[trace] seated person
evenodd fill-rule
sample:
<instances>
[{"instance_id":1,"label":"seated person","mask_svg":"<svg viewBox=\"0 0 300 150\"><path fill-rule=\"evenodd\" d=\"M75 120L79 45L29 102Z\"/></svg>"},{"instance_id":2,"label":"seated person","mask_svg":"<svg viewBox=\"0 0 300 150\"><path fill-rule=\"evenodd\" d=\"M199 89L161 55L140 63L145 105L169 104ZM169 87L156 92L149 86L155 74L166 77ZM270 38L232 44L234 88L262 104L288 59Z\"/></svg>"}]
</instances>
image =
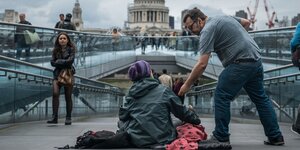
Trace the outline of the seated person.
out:
<instances>
[{"instance_id":1,"label":"seated person","mask_svg":"<svg viewBox=\"0 0 300 150\"><path fill-rule=\"evenodd\" d=\"M131 143L136 147L143 148L152 148L155 146L169 144L177 137L176 130L172 122L171 113L176 117L182 121L193 124L197 125L201 123L200 119L194 111L188 108L182 104L180 99L173 93L171 89L166 87L161 84L155 79L153 77L149 63L145 61L141 60L131 65L128 71L128 75L131 80L133 84L128 93L125 104L120 108L119 117L119 131L124 131L129 134Z\"/></svg>"}]
</instances>

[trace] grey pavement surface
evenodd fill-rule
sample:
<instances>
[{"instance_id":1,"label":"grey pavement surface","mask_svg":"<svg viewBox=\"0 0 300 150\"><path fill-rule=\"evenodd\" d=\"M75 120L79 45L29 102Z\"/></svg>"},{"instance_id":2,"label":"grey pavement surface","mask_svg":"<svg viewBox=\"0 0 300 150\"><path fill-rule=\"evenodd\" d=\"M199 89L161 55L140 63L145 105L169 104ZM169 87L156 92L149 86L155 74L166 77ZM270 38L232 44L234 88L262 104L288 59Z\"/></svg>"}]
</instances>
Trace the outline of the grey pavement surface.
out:
<instances>
[{"instance_id":1,"label":"grey pavement surface","mask_svg":"<svg viewBox=\"0 0 300 150\"><path fill-rule=\"evenodd\" d=\"M116 131L117 127L117 117L105 117L82 118L73 119L73 124L70 126L64 126L64 120L59 120L59 124L55 125L51 125L44 123L47 121L39 121L35 122L21 123L5 128L0 129L0 150L55 150L57 146L63 146L67 144L71 145L75 144L76 137L89 130L105 130ZM281 129L285 138L286 145L282 146L268 146L263 144L263 142L266 138L261 124L257 121L237 120L233 118L230 126L231 132L231 143L234 150L251 150L255 149L264 150L299 150L300 142L300 136L296 135L290 131L290 124L280 124ZM210 134L214 127L214 122L213 118L201 118L203 124L207 133Z\"/></svg>"}]
</instances>

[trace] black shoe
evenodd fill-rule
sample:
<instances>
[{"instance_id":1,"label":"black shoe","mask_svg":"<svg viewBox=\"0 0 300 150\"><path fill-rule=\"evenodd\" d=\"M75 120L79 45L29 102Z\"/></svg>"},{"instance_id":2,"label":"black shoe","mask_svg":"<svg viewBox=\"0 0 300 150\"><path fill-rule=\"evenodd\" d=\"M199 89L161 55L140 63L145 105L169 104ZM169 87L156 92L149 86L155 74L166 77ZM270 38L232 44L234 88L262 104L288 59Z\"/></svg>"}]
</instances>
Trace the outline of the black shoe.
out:
<instances>
[{"instance_id":1,"label":"black shoe","mask_svg":"<svg viewBox=\"0 0 300 150\"><path fill-rule=\"evenodd\" d=\"M53 114L52 119L48 120L47 123L50 124L57 124L58 123L58 119L56 115L55 117Z\"/></svg>"},{"instance_id":2,"label":"black shoe","mask_svg":"<svg viewBox=\"0 0 300 150\"><path fill-rule=\"evenodd\" d=\"M206 144L215 143L219 143L230 144L230 143L229 139L228 141L220 141L213 135L211 135L209 139L205 140L199 142L199 144Z\"/></svg>"},{"instance_id":3,"label":"black shoe","mask_svg":"<svg viewBox=\"0 0 300 150\"><path fill-rule=\"evenodd\" d=\"M300 135L300 128L295 128L297 127L293 124L291 128L291 131L296 134L299 135Z\"/></svg>"},{"instance_id":4,"label":"black shoe","mask_svg":"<svg viewBox=\"0 0 300 150\"><path fill-rule=\"evenodd\" d=\"M265 143L263 144L267 145L271 145L280 146L285 144L283 136L278 136L280 137L272 138L268 138L268 140L263 142Z\"/></svg>"},{"instance_id":5,"label":"black shoe","mask_svg":"<svg viewBox=\"0 0 300 150\"><path fill-rule=\"evenodd\" d=\"M209 140L200 141L198 144L198 149L216 150L231 150L232 148L232 147L229 140L227 141L219 141L216 137L212 135Z\"/></svg>"},{"instance_id":6,"label":"black shoe","mask_svg":"<svg viewBox=\"0 0 300 150\"><path fill-rule=\"evenodd\" d=\"M66 117L65 124L66 125L71 125L72 123L71 117Z\"/></svg>"}]
</instances>

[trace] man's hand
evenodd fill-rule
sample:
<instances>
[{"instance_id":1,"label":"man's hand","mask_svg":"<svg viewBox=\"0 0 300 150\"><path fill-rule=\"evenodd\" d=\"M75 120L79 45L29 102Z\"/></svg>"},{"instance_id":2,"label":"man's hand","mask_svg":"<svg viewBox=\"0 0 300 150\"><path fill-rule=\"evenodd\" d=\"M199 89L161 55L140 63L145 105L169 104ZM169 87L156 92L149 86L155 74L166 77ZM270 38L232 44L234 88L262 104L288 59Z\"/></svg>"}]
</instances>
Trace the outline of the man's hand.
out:
<instances>
[{"instance_id":1,"label":"man's hand","mask_svg":"<svg viewBox=\"0 0 300 150\"><path fill-rule=\"evenodd\" d=\"M189 87L185 84L184 83L180 89L179 93L177 94L180 96L184 96L185 93L190 90L190 87Z\"/></svg>"},{"instance_id":2,"label":"man's hand","mask_svg":"<svg viewBox=\"0 0 300 150\"><path fill-rule=\"evenodd\" d=\"M246 30L247 31L248 31L251 23L250 20L242 18L241 19L241 24Z\"/></svg>"}]
</instances>

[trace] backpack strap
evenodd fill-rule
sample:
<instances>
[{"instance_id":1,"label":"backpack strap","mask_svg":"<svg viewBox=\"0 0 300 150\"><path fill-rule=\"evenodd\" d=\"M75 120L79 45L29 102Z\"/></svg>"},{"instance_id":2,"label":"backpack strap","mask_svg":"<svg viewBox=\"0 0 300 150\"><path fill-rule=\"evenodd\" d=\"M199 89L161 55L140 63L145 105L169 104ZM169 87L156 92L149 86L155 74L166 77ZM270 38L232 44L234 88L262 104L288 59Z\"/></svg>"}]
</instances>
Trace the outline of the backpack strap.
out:
<instances>
[{"instance_id":1,"label":"backpack strap","mask_svg":"<svg viewBox=\"0 0 300 150\"><path fill-rule=\"evenodd\" d=\"M56 147L53 148L62 149L69 149L73 148L68 145L64 145L66 146Z\"/></svg>"},{"instance_id":2,"label":"backpack strap","mask_svg":"<svg viewBox=\"0 0 300 150\"><path fill-rule=\"evenodd\" d=\"M63 28L64 22L65 21L63 21L59 23L58 28Z\"/></svg>"}]
</instances>

